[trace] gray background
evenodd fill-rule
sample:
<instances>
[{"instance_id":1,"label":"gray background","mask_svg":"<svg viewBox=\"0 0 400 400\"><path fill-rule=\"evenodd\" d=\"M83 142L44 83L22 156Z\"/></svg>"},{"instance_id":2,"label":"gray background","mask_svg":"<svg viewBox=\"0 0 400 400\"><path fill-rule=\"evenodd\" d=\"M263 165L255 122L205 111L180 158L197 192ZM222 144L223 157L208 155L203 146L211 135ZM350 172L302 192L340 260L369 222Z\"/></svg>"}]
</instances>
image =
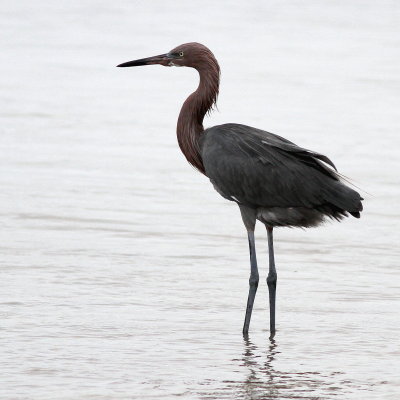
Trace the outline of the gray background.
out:
<instances>
[{"instance_id":1,"label":"gray background","mask_svg":"<svg viewBox=\"0 0 400 400\"><path fill-rule=\"evenodd\" d=\"M177 1L41 1L37 3L21 0L1 2L0 51L0 289L0 397L6 399L270 399L398 399L400 395L399 346L399 169L400 7L397 1L257 1L251 2ZM244 341L241 334L248 288L249 265L246 234L236 205L221 198L206 179L188 165L176 143L175 126L181 103L198 84L195 70L155 66L122 70L114 67L121 62L163 53L187 41L200 41L212 49L221 64L222 78L219 110L204 122L206 126L227 122L243 123L277 133L299 144L330 156L341 171L363 190L365 212L360 220L351 219L312 230L276 229L275 245L278 273L277 334L275 343L268 342L266 233L261 225L256 232L261 282L256 300L249 341Z\"/></svg>"}]
</instances>

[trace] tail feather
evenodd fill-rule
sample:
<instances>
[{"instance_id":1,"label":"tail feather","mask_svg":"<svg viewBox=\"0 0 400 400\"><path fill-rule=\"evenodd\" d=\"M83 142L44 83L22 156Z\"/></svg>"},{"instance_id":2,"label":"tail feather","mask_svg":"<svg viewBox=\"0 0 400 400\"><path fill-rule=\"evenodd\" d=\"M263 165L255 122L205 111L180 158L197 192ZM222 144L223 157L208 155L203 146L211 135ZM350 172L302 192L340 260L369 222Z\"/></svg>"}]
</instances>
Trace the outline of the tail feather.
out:
<instances>
[{"instance_id":1,"label":"tail feather","mask_svg":"<svg viewBox=\"0 0 400 400\"><path fill-rule=\"evenodd\" d=\"M347 186L343 182L337 181L332 181L328 188L327 188L325 197L328 202L344 212L344 213L348 212L349 213L356 218L360 218L360 213L363 209L362 200L363 200L359 193Z\"/></svg>"}]
</instances>

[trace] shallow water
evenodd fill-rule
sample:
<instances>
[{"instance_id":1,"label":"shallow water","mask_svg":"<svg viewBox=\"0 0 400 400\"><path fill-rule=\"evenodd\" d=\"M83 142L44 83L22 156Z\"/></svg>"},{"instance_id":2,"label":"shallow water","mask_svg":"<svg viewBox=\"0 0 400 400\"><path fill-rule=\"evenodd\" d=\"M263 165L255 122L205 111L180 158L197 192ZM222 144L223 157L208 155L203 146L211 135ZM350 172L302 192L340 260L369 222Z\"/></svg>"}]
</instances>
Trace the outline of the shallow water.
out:
<instances>
[{"instance_id":1,"label":"shallow water","mask_svg":"<svg viewBox=\"0 0 400 400\"><path fill-rule=\"evenodd\" d=\"M396 399L400 398L399 331L399 229L400 216L399 159L399 6L397 2L348 1L328 4L315 1L253 2L251 6L233 2L190 2L171 5L160 1L103 3L97 0L79 3L45 1L35 8L25 0L4 5L0 30L3 43L0 66L1 117L0 198L2 228L0 232L1 399L175 399ZM219 59L223 73L219 109L206 123L212 125L224 122L246 123L278 133L303 146L329 155L341 171L363 189L365 212L360 220L351 219L312 230L275 230L275 246L278 275L278 331L274 342L267 340L267 241L262 226L256 232L261 279L248 341L241 336L248 285L249 266L246 235L236 206L220 198L206 179L189 167L177 147L174 129L180 105L197 83L196 73L188 69L152 67L120 70L113 67L121 62L165 52L180 43L195 40L207 44Z\"/></svg>"}]
</instances>

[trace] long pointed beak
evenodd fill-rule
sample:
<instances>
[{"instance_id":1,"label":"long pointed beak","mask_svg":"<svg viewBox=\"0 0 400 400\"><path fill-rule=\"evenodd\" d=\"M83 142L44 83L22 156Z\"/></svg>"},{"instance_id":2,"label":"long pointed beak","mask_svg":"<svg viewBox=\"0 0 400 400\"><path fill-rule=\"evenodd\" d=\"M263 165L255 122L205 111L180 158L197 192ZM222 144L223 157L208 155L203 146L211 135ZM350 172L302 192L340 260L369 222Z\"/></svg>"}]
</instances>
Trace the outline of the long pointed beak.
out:
<instances>
[{"instance_id":1,"label":"long pointed beak","mask_svg":"<svg viewBox=\"0 0 400 400\"><path fill-rule=\"evenodd\" d=\"M168 65L169 61L167 54L163 54L155 56L141 59L140 59L127 62L117 65L117 67L130 67L148 65L160 64L163 65Z\"/></svg>"}]
</instances>

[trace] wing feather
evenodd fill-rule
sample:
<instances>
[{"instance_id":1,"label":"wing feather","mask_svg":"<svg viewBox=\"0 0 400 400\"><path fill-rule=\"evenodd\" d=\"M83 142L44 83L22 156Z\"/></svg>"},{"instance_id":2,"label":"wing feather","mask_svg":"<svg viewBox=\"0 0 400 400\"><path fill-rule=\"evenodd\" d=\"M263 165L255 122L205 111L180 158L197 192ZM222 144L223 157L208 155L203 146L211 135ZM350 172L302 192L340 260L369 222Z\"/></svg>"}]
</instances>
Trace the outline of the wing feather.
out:
<instances>
[{"instance_id":1,"label":"wing feather","mask_svg":"<svg viewBox=\"0 0 400 400\"><path fill-rule=\"evenodd\" d=\"M302 148L279 136L265 131L239 124L225 124L208 129L204 132L201 142L201 150L206 173L218 192L228 199L233 200L245 205L260 207L312 207L325 204L337 195L338 187L343 185L339 180L339 175L326 165L336 169L332 161L327 157L319 153Z\"/></svg>"}]
</instances>

